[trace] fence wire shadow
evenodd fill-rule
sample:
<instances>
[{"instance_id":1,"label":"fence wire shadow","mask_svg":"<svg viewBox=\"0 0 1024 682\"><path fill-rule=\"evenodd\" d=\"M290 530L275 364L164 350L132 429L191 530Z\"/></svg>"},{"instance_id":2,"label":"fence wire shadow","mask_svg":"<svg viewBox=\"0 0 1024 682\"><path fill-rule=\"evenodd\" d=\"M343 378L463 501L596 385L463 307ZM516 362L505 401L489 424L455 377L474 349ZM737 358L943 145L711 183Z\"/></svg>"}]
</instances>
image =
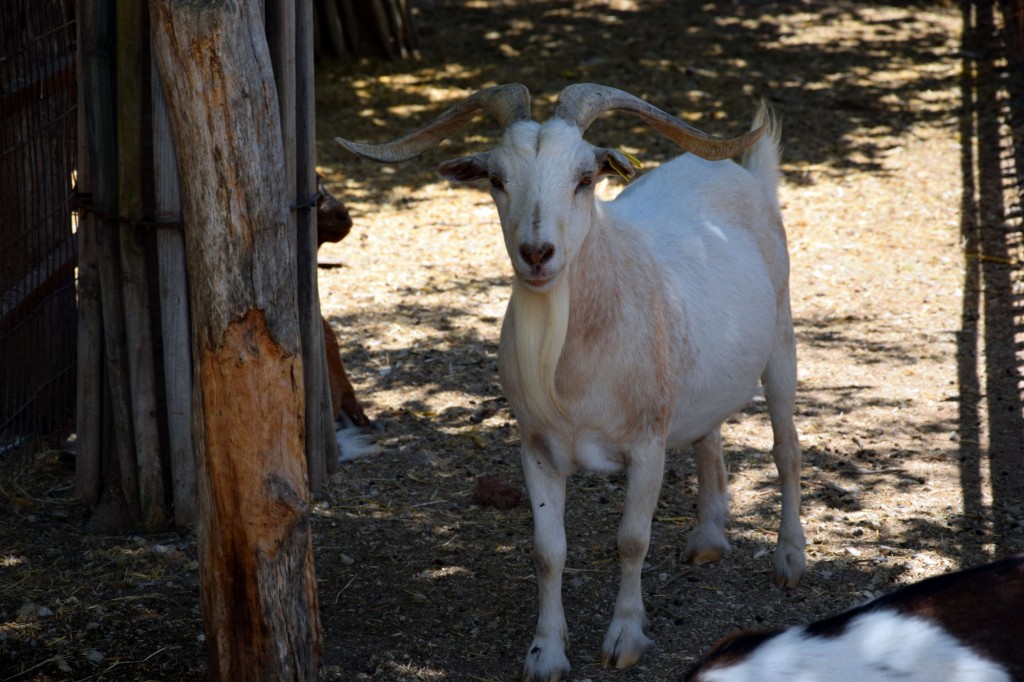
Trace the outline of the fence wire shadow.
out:
<instances>
[{"instance_id":1,"label":"fence wire shadow","mask_svg":"<svg viewBox=\"0 0 1024 682\"><path fill-rule=\"evenodd\" d=\"M961 229L964 246L963 304L958 347L958 380L960 392L960 472L964 512L963 543L978 543L960 548L965 561L976 563L982 556L1002 556L1022 549L1019 534L1024 486L1024 409L1021 380L1024 373L1023 344L1016 339L1024 338L1024 317L1020 313L1024 298L1021 195L1024 188L1024 139L1014 139L1013 131L1024 132L1024 89L1020 77L1020 56L1009 50L991 2L967 0L963 5L963 72L961 78L963 104L960 116L962 181L963 185Z\"/></svg>"}]
</instances>

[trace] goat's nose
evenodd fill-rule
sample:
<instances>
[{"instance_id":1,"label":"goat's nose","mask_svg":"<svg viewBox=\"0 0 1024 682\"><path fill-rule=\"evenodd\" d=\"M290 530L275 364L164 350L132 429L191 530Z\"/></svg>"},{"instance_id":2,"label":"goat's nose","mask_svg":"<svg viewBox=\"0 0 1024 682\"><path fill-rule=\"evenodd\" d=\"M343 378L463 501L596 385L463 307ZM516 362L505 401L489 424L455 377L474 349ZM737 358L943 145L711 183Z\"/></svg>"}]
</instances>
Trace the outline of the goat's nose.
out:
<instances>
[{"instance_id":1,"label":"goat's nose","mask_svg":"<svg viewBox=\"0 0 1024 682\"><path fill-rule=\"evenodd\" d=\"M532 266L538 266L547 262L555 254L555 246L549 242L545 242L539 244L525 243L520 246L519 251L525 263Z\"/></svg>"}]
</instances>

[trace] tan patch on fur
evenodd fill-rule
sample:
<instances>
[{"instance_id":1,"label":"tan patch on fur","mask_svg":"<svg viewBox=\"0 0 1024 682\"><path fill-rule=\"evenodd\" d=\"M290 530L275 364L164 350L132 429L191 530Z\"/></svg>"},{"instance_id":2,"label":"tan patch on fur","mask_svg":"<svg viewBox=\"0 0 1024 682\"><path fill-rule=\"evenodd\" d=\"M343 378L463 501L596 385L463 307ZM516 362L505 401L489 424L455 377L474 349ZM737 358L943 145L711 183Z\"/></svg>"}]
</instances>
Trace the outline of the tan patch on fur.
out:
<instances>
[{"instance_id":1,"label":"tan patch on fur","mask_svg":"<svg viewBox=\"0 0 1024 682\"><path fill-rule=\"evenodd\" d=\"M671 353L676 344L670 343L666 304L652 269L635 260L627 244L618 244L606 234L599 240L586 241L574 264L572 294L567 345L576 351L567 360L573 363L559 373L559 391L567 403L581 400L588 383L586 379L599 369L601 362L612 362L611 357L629 348L635 356L632 363L622 364L627 369L624 380L614 385L614 403L623 408L616 421L606 424L608 436L615 442L624 443L637 437L666 433L671 416ZM645 312L634 319L641 327L632 326L620 318L625 308L642 305ZM631 273L639 277L627 288L619 284L615 276L624 266L626 260ZM633 300L622 300L626 291L635 291ZM587 273L601 273L585 279ZM598 251L597 241L605 248ZM614 254L609 249L621 249Z\"/></svg>"}]
</instances>

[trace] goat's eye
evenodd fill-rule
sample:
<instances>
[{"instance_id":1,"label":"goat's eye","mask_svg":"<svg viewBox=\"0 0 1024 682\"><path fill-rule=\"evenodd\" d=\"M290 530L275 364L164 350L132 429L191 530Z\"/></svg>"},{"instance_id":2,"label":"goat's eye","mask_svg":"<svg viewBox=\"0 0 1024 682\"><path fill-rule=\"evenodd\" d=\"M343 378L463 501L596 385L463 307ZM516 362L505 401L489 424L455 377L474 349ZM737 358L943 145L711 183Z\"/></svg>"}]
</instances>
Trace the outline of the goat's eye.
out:
<instances>
[{"instance_id":1,"label":"goat's eye","mask_svg":"<svg viewBox=\"0 0 1024 682\"><path fill-rule=\"evenodd\" d=\"M493 188L499 190L504 190L504 184L501 177L495 174L490 174L489 179L490 183Z\"/></svg>"},{"instance_id":2,"label":"goat's eye","mask_svg":"<svg viewBox=\"0 0 1024 682\"><path fill-rule=\"evenodd\" d=\"M593 173L586 172L582 174L579 179L578 184L576 190L578 192L585 189L590 186L594 184L594 177Z\"/></svg>"}]
</instances>

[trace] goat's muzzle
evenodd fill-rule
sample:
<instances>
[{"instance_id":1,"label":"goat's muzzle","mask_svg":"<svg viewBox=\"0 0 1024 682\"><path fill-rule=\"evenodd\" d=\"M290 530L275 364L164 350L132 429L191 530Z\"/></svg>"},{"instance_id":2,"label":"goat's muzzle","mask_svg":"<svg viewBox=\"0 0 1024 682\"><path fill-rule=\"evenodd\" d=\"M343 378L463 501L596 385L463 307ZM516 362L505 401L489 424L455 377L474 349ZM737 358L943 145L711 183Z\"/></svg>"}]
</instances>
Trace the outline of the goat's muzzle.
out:
<instances>
[{"instance_id":1,"label":"goat's muzzle","mask_svg":"<svg viewBox=\"0 0 1024 682\"><path fill-rule=\"evenodd\" d=\"M514 268L518 277L531 289L539 292L544 290L556 279L560 269L555 258L556 248L553 243L546 241L542 242L523 242L518 249L518 262Z\"/></svg>"}]
</instances>

